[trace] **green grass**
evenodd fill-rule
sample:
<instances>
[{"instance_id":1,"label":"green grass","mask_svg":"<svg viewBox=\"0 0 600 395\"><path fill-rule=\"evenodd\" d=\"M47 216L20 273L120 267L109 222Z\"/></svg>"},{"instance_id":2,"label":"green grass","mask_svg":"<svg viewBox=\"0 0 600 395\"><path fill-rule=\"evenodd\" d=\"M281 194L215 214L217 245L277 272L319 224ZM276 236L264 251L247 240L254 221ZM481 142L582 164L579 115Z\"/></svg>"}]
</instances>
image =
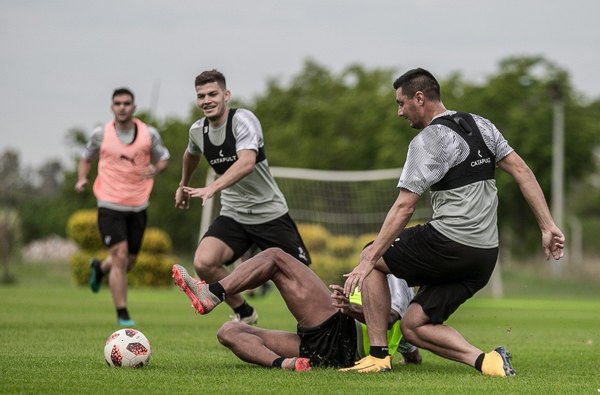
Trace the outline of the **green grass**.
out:
<instances>
[{"instance_id":1,"label":"green grass","mask_svg":"<svg viewBox=\"0 0 600 395\"><path fill-rule=\"evenodd\" d=\"M224 305L208 316L197 316L184 295L177 289L130 289L129 308L140 329L151 341L153 352L150 363L146 368L137 370L108 368L102 358L105 338L116 329L114 313L108 289L95 294L73 285L64 267L57 265L17 265L13 271L18 281L12 285L0 285L0 393L65 393L92 394L105 393L288 394L358 394L391 393L437 394L474 393L497 394L530 393L585 394L598 393L600 382L600 306L597 288L567 284L562 289L561 284L521 274L509 275L512 288L528 291L502 300L479 297L467 302L448 322L479 347L488 350L503 344L513 353L513 362L518 374L516 378L504 379L484 377L468 366L445 360L426 352L422 366L395 366L393 373L371 375L343 374L331 369L317 369L307 373L297 373L259 367L244 363L218 343L214 334L230 313ZM261 315L260 326L295 331L295 323L276 291L253 301ZM578 289L577 297L572 297L573 289Z\"/></svg>"}]
</instances>

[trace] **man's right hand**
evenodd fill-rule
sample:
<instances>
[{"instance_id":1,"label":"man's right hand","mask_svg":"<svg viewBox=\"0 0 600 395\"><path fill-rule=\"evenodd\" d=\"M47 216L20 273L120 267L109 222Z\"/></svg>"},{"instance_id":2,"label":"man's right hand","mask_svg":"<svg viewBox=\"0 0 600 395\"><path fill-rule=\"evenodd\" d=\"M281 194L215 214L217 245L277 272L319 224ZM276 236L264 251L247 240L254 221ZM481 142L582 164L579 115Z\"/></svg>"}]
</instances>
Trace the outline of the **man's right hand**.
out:
<instances>
[{"instance_id":1,"label":"man's right hand","mask_svg":"<svg viewBox=\"0 0 600 395\"><path fill-rule=\"evenodd\" d=\"M202 199L202 206L204 206L208 200L208 199L212 198L217 191L213 188L212 184L202 188L192 188L188 186L183 187L184 193L186 193L188 197L188 201L192 197L196 197Z\"/></svg>"},{"instance_id":2,"label":"man's right hand","mask_svg":"<svg viewBox=\"0 0 600 395\"><path fill-rule=\"evenodd\" d=\"M182 186L179 186L176 191L175 196L175 207L181 209L188 209L189 207L189 193L185 192Z\"/></svg>"},{"instance_id":3,"label":"man's right hand","mask_svg":"<svg viewBox=\"0 0 600 395\"><path fill-rule=\"evenodd\" d=\"M338 285L333 284L328 286L332 290L332 294L330 295L331 299L332 306L339 309L342 313L347 314L350 308L350 302L348 298L344 294L344 288Z\"/></svg>"},{"instance_id":4,"label":"man's right hand","mask_svg":"<svg viewBox=\"0 0 600 395\"><path fill-rule=\"evenodd\" d=\"M85 179L78 179L75 185L75 190L80 193L84 190L87 185L88 185L89 181L87 178L83 178Z\"/></svg>"},{"instance_id":5,"label":"man's right hand","mask_svg":"<svg viewBox=\"0 0 600 395\"><path fill-rule=\"evenodd\" d=\"M548 230L542 230L542 243L546 260L548 260L552 257L556 260L560 259L564 254L565 237L561 230L556 226L556 225L552 225Z\"/></svg>"}]
</instances>

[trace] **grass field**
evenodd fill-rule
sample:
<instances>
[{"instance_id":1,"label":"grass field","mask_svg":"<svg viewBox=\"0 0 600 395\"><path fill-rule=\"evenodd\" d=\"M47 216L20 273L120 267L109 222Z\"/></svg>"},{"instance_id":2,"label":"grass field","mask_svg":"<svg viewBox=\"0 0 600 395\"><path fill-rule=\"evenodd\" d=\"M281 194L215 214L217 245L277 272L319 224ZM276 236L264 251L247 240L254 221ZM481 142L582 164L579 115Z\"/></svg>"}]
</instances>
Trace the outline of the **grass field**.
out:
<instances>
[{"instance_id":1,"label":"grass field","mask_svg":"<svg viewBox=\"0 0 600 395\"><path fill-rule=\"evenodd\" d=\"M596 285L545 281L515 273L504 276L513 296L499 301L479 296L464 304L448 323L460 330L471 342L486 350L503 344L511 351L518 376L508 379L483 377L470 367L444 360L425 351L422 366L395 366L393 373L367 375L340 373L332 369L316 369L305 374L258 367L242 362L216 341L215 333L230 312L224 305L206 317L196 315L184 295L177 289L130 289L129 306L138 327L151 340L153 352L149 366L140 370L108 368L102 358L105 338L117 328L108 290L102 289L99 294L93 294L87 289L74 286L64 265L49 265L17 265L13 271L19 281L12 285L0 285L0 393L155 394L176 393L221 394L372 394L380 393L447 394L465 393L472 394L597 394L600 390L600 297ZM276 291L253 301L261 315L260 326L295 331L295 323Z\"/></svg>"}]
</instances>

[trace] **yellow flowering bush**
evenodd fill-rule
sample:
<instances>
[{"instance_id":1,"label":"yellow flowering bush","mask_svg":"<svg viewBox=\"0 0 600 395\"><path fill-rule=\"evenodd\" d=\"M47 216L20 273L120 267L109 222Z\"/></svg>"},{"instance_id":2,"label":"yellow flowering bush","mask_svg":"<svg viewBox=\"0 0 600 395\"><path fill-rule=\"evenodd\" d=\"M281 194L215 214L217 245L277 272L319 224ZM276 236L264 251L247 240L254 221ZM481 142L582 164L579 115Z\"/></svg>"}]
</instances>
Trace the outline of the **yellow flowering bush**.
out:
<instances>
[{"instance_id":1,"label":"yellow flowering bush","mask_svg":"<svg viewBox=\"0 0 600 395\"><path fill-rule=\"evenodd\" d=\"M145 230L141 248L134 267L128 274L128 283L133 286L166 286L172 284L171 269L176 262L176 258L170 255L172 247L172 241L167 233L157 227L150 227ZM102 260L106 258L109 251L103 246L97 226L97 209L86 209L77 211L69 218L67 226L67 235L79 245L80 251L73 255L70 260L71 269L75 280L78 285L87 285L90 271L89 263L92 257Z\"/></svg>"},{"instance_id":2,"label":"yellow flowering bush","mask_svg":"<svg viewBox=\"0 0 600 395\"><path fill-rule=\"evenodd\" d=\"M340 285L344 283L345 280L343 274L349 273L358 263L358 255L350 255L346 257L339 257L333 256L327 253L317 253L315 254L311 254L312 260L311 268L327 285L332 284L336 284Z\"/></svg>"},{"instance_id":3,"label":"yellow flowering bush","mask_svg":"<svg viewBox=\"0 0 600 395\"><path fill-rule=\"evenodd\" d=\"M168 234L164 231L158 228L154 227L150 227L145 230L142 242L141 250L148 253L165 254L170 253L172 249L172 241Z\"/></svg>"},{"instance_id":4,"label":"yellow flowering bush","mask_svg":"<svg viewBox=\"0 0 600 395\"><path fill-rule=\"evenodd\" d=\"M95 251L99 250L103 248L101 237L97 225L97 209L83 209L75 212L71 215L67 223L67 237L73 240L82 250Z\"/></svg>"},{"instance_id":5,"label":"yellow flowering bush","mask_svg":"<svg viewBox=\"0 0 600 395\"><path fill-rule=\"evenodd\" d=\"M346 235L342 235L338 236L333 236L329 238L327 243L326 250L333 256L341 258L345 258L354 253L361 248L357 246L357 239L354 237Z\"/></svg>"},{"instance_id":6,"label":"yellow flowering bush","mask_svg":"<svg viewBox=\"0 0 600 395\"><path fill-rule=\"evenodd\" d=\"M308 224L304 223L302 224L298 224L298 230L306 246L310 253L323 251L326 247L328 240L331 236L328 230L324 227L320 225L314 224Z\"/></svg>"},{"instance_id":7,"label":"yellow flowering bush","mask_svg":"<svg viewBox=\"0 0 600 395\"><path fill-rule=\"evenodd\" d=\"M154 254L141 251L138 255L135 266L128 274L128 282L130 286L167 286L172 285L171 270L172 266L176 263L176 258L172 256L164 254ZM87 286L90 272L90 267L89 262L92 257L102 260L107 256L107 251L92 253L82 250L72 256L70 260L71 269L76 283L82 286ZM107 276L104 276L104 283L106 287L107 282Z\"/></svg>"}]
</instances>

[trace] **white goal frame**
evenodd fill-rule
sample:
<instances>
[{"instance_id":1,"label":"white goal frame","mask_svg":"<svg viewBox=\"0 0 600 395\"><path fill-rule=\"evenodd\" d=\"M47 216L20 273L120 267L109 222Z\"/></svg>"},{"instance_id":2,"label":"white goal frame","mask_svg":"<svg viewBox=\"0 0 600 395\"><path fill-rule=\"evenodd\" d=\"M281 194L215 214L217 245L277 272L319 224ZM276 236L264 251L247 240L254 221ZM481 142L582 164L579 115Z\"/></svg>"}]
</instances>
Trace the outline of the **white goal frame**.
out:
<instances>
[{"instance_id":1,"label":"white goal frame","mask_svg":"<svg viewBox=\"0 0 600 395\"><path fill-rule=\"evenodd\" d=\"M305 180L343 182L377 181L386 180L398 180L403 168L393 168L376 170L352 171L321 170L302 168L279 167L270 167L271 173L275 179L282 178ZM215 197L207 201L203 208L200 224L199 235L199 241L210 225L214 217ZM207 173L205 186L215 181L216 175L213 169L209 168ZM414 218L430 218L430 211L420 209L415 212ZM393 186L390 189L390 194L396 193ZM327 215L322 213L320 215Z\"/></svg>"},{"instance_id":2,"label":"white goal frame","mask_svg":"<svg viewBox=\"0 0 600 395\"><path fill-rule=\"evenodd\" d=\"M284 178L305 180L341 182L374 181L389 180L398 179L402 172L402 168L394 168L378 170L356 171L341 171L321 170L302 168L276 167L269 167L274 178ZM495 298L501 298L504 293L503 284L499 261L495 269L487 286L489 294ZM215 198L210 198L203 207L200 224L199 239L200 240L212 222L215 202ZM428 220L431 216L431 210L420 208L415 211L413 218L419 220ZM206 186L215 181L216 175L212 168L209 167L206 178ZM390 194L394 193L393 188L390 188ZM326 216L326 213L320 213L321 216Z\"/></svg>"}]
</instances>

